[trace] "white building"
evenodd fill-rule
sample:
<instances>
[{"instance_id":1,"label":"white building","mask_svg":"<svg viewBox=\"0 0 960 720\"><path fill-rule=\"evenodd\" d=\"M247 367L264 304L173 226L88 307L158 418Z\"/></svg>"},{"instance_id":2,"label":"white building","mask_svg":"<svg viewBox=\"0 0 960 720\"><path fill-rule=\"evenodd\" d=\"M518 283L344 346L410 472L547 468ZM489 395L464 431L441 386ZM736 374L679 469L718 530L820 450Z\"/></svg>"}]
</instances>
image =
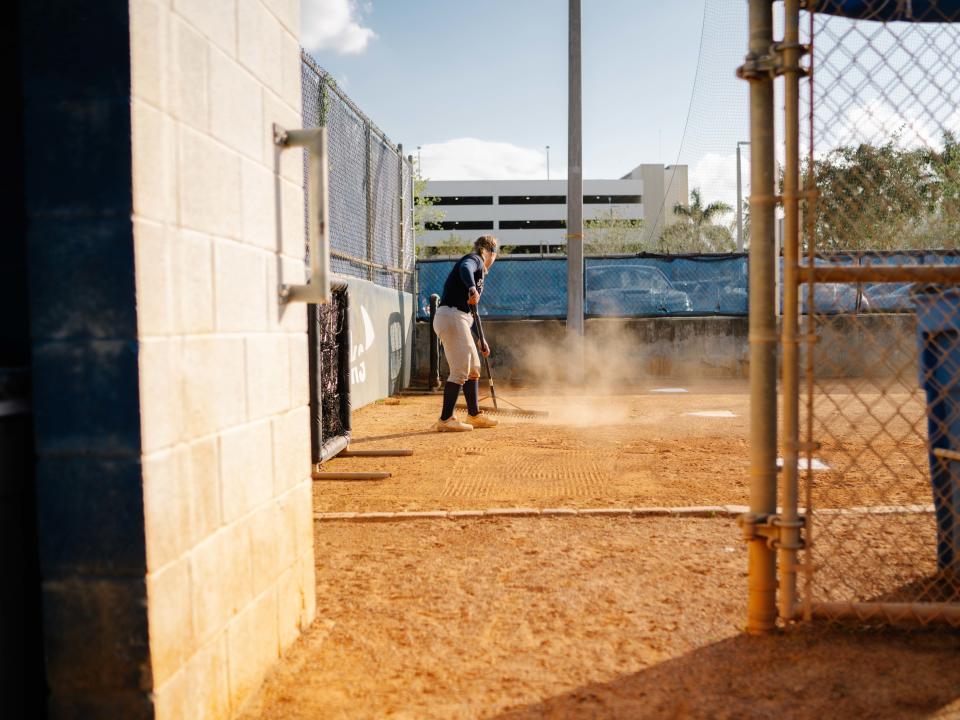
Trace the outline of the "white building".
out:
<instances>
[{"instance_id":1,"label":"white building","mask_svg":"<svg viewBox=\"0 0 960 720\"><path fill-rule=\"evenodd\" d=\"M428 225L429 230L417 235L418 246L435 247L455 237L457 242L468 243L480 235L493 234L505 246L528 246L545 252L566 244L566 180L488 180L454 181L428 181L424 195L432 198L441 218ZM612 216L618 219L644 219L642 236L645 241L657 236L664 226L674 221L673 207L675 203L688 203L687 165L642 164L619 180L583 180L584 221Z\"/></svg>"}]
</instances>

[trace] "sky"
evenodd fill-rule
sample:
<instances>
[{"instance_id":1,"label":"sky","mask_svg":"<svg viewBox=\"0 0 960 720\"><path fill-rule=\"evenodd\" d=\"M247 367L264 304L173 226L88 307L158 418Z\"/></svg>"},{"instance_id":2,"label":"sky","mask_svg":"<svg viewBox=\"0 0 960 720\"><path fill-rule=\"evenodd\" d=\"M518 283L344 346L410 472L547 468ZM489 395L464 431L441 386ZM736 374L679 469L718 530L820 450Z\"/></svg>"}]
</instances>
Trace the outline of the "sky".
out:
<instances>
[{"instance_id":1,"label":"sky","mask_svg":"<svg viewBox=\"0 0 960 720\"><path fill-rule=\"evenodd\" d=\"M566 177L567 121L567 0L302 0L302 44L357 104L395 142L420 159L423 176L433 179L546 179L548 145L550 178ZM585 178L619 178L641 163L690 163L691 187L704 180L728 201L734 201L735 143L746 136L746 83L734 78L734 69L745 53L745 2L741 0L582 0L583 160ZM705 14L710 27L701 39Z\"/></svg>"}]
</instances>

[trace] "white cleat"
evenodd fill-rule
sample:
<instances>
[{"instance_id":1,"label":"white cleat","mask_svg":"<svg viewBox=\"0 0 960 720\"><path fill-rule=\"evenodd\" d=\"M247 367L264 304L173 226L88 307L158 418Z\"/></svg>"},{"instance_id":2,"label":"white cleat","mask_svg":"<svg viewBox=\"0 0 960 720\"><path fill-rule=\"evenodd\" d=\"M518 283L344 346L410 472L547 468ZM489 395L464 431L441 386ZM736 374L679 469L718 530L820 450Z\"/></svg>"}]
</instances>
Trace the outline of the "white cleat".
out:
<instances>
[{"instance_id":1,"label":"white cleat","mask_svg":"<svg viewBox=\"0 0 960 720\"><path fill-rule=\"evenodd\" d=\"M460 422L454 417L452 416L446 420L439 420L435 423L434 428L437 432L459 432L472 431L473 426L465 423Z\"/></svg>"},{"instance_id":2,"label":"white cleat","mask_svg":"<svg viewBox=\"0 0 960 720\"><path fill-rule=\"evenodd\" d=\"M482 411L475 416L467 414L466 422L475 429L490 428L498 426L498 420L489 417Z\"/></svg>"}]
</instances>

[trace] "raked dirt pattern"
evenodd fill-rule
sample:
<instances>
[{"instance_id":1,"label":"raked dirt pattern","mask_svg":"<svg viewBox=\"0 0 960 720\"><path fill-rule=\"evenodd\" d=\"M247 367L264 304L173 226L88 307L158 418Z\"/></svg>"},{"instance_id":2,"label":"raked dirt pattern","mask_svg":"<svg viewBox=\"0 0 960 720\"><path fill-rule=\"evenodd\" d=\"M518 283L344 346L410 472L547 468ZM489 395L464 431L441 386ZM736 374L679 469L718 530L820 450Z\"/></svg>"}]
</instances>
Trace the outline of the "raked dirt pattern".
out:
<instances>
[{"instance_id":1,"label":"raked dirt pattern","mask_svg":"<svg viewBox=\"0 0 960 720\"><path fill-rule=\"evenodd\" d=\"M485 509L491 507L619 507L747 504L749 474L749 397L747 384L741 380L683 385L684 393L658 393L659 389L680 389L675 384L652 384L620 393L547 395L541 391L501 388L499 394L525 408L550 411L547 419L529 420L501 416L498 428L440 435L430 430L439 413L440 397L420 396L393 398L363 408L354 414L353 449L410 448L414 456L395 458L335 458L322 467L328 471L390 471L393 477L379 482L319 482L314 485L315 512ZM931 503L927 476L921 471L926 460L922 437L909 433L901 412L894 415L902 427L890 425L890 432L875 432L865 409L852 416L839 394L823 404L818 426L824 446L815 458L831 468L814 473L814 499L823 507ZM882 401L922 418L922 403L911 395L893 399L888 395ZM881 475L897 481L876 482ZM859 452L869 440L870 452ZM836 469L844 470L839 482Z\"/></svg>"},{"instance_id":2,"label":"raked dirt pattern","mask_svg":"<svg viewBox=\"0 0 960 720\"><path fill-rule=\"evenodd\" d=\"M316 521L317 621L280 662L248 709L245 717L295 720L321 718L960 718L960 633L943 629L914 632L833 627L798 627L768 638L743 635L747 587L745 547L733 518L650 517L489 517L372 522ZM504 389L500 392L524 407L552 411L548 421L505 420L496 430L440 435L429 430L440 405L437 397L403 397L368 406L354 414L354 448L413 448L411 458L334 458L323 470L389 470L394 477L379 482L315 482L315 512L381 512L507 508L598 508L746 504L748 497L748 399L746 383L684 385L685 393L656 393L657 384L620 393L556 397ZM813 495L831 507L930 502L925 479L916 470L924 448L901 444L868 456L903 477L901 485L878 496L868 468L838 478L832 469L816 472ZM842 413L822 413L832 432L818 457L826 464L849 457L863 430ZM843 549L855 558L877 546L888 526L880 525L871 536L851 531Z\"/></svg>"},{"instance_id":3,"label":"raked dirt pattern","mask_svg":"<svg viewBox=\"0 0 960 720\"><path fill-rule=\"evenodd\" d=\"M653 518L520 518L369 523L327 522L316 524L318 621L278 665L250 707L246 719L387 718L903 718L960 717L960 635L943 630L914 633L834 628L796 629L771 637L750 637L738 632L744 618L746 554L732 520Z\"/></svg>"}]
</instances>

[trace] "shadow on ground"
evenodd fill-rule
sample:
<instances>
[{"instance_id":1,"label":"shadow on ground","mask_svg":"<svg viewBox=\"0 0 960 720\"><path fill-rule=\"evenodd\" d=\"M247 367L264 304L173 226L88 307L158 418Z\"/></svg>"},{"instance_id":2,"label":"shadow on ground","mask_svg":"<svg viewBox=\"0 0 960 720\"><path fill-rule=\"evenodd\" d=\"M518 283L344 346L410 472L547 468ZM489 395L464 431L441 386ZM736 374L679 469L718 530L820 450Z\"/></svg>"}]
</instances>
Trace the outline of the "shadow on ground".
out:
<instances>
[{"instance_id":1,"label":"shadow on ground","mask_svg":"<svg viewBox=\"0 0 960 720\"><path fill-rule=\"evenodd\" d=\"M495 716L499 720L520 720L528 718L798 718L960 718L960 633L944 629L913 632L886 630L852 630L843 628L804 627L771 637L738 636L705 647L631 675L608 682L587 685L541 702L513 708Z\"/></svg>"}]
</instances>

